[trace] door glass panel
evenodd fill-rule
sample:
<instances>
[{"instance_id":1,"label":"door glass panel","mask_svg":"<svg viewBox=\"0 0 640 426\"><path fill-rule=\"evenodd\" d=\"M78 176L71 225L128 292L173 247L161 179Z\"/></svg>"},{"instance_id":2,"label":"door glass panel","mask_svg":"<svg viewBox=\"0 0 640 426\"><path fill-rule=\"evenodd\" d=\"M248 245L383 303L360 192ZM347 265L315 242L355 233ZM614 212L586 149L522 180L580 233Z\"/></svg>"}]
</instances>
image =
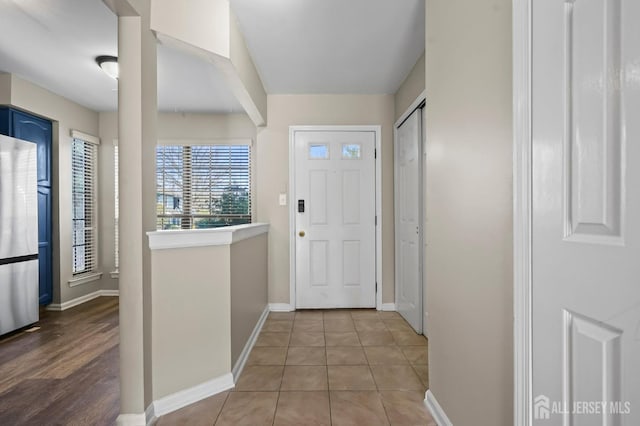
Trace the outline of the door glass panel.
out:
<instances>
[{"instance_id":1,"label":"door glass panel","mask_svg":"<svg viewBox=\"0 0 640 426\"><path fill-rule=\"evenodd\" d=\"M361 155L361 148L360 144L343 144L342 147L342 158L345 159L360 159Z\"/></svg>"},{"instance_id":2,"label":"door glass panel","mask_svg":"<svg viewBox=\"0 0 640 426\"><path fill-rule=\"evenodd\" d=\"M309 144L309 159L329 159L329 150L328 145L324 144Z\"/></svg>"}]
</instances>

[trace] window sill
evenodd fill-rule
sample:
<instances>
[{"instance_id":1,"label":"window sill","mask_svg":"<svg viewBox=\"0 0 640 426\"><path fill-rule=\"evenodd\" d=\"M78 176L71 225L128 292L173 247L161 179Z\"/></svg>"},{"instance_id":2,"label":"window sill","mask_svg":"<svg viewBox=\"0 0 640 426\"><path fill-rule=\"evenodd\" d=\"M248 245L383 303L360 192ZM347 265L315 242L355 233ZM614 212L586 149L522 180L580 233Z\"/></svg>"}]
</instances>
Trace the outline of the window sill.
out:
<instances>
[{"instance_id":1,"label":"window sill","mask_svg":"<svg viewBox=\"0 0 640 426\"><path fill-rule=\"evenodd\" d=\"M115 270L115 271L110 272L110 277L113 279L118 279L119 277L119 270Z\"/></svg>"},{"instance_id":2,"label":"window sill","mask_svg":"<svg viewBox=\"0 0 640 426\"><path fill-rule=\"evenodd\" d=\"M103 274L102 272L92 272L76 276L68 281L69 287L73 287L89 283L95 281L100 280Z\"/></svg>"}]
</instances>

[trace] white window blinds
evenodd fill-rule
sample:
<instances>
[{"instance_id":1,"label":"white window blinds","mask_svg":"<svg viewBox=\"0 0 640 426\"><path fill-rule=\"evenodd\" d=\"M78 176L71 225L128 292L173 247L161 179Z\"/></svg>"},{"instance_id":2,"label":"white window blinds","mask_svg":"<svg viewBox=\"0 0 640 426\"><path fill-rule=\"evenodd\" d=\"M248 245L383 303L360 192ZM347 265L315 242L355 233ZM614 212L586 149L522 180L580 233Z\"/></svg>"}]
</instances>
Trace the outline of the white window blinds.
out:
<instances>
[{"instance_id":1,"label":"white window blinds","mask_svg":"<svg viewBox=\"0 0 640 426\"><path fill-rule=\"evenodd\" d=\"M118 270L119 268L119 162L118 164L119 158L118 146L116 144L114 147L114 208L115 206L114 217L114 261L115 269Z\"/></svg>"},{"instance_id":2,"label":"white window blinds","mask_svg":"<svg viewBox=\"0 0 640 426\"><path fill-rule=\"evenodd\" d=\"M74 138L72 142L72 239L73 260L72 271L74 275L92 272L97 269L97 144L80 139Z\"/></svg>"},{"instance_id":3,"label":"white window blinds","mask_svg":"<svg viewBox=\"0 0 640 426\"><path fill-rule=\"evenodd\" d=\"M157 229L184 229L217 227L247 223L251 222L251 148L247 145L190 145L172 146L157 146Z\"/></svg>"}]
</instances>

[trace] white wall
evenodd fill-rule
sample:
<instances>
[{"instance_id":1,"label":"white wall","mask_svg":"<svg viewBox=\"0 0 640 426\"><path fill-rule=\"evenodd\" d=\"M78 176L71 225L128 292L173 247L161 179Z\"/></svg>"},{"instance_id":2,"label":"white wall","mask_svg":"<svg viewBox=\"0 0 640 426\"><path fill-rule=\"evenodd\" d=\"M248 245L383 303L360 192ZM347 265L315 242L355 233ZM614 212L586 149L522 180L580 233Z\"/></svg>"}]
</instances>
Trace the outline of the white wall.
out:
<instances>
[{"instance_id":1,"label":"white wall","mask_svg":"<svg viewBox=\"0 0 640 426\"><path fill-rule=\"evenodd\" d=\"M513 424L512 330L512 109L511 0L426 0L426 125L427 151L426 184L427 220L426 239L426 276L427 306L430 317L429 336L429 365L430 389L454 425L505 426Z\"/></svg>"},{"instance_id":2,"label":"white wall","mask_svg":"<svg viewBox=\"0 0 640 426\"><path fill-rule=\"evenodd\" d=\"M382 249L383 263L383 303L390 303L394 301L394 272L393 159L393 133L394 99L393 95L268 95L268 125L258 130L257 154L258 206L257 214L258 222L270 223L269 240L269 303L289 303L289 219L288 206L280 206L278 202L279 193L286 192L290 201L291 195L288 187L289 159L289 126L296 125L382 125L382 131L382 185L382 198L383 210L382 231L383 245Z\"/></svg>"},{"instance_id":3,"label":"white wall","mask_svg":"<svg viewBox=\"0 0 640 426\"><path fill-rule=\"evenodd\" d=\"M395 95L395 119L398 120L401 116L425 89L425 54L423 53L401 85Z\"/></svg>"},{"instance_id":4,"label":"white wall","mask_svg":"<svg viewBox=\"0 0 640 426\"><path fill-rule=\"evenodd\" d=\"M231 365L235 366L258 321L268 304L268 266L267 262L268 256L268 234L261 234L256 237L243 240L230 245L230 277L231 329ZM251 267L247 267L247 263L251 263Z\"/></svg>"},{"instance_id":5,"label":"white wall","mask_svg":"<svg viewBox=\"0 0 640 426\"><path fill-rule=\"evenodd\" d=\"M230 245L152 250L152 276L153 288L151 305L152 315L152 399L156 400L227 374L231 371L231 274Z\"/></svg>"}]
</instances>

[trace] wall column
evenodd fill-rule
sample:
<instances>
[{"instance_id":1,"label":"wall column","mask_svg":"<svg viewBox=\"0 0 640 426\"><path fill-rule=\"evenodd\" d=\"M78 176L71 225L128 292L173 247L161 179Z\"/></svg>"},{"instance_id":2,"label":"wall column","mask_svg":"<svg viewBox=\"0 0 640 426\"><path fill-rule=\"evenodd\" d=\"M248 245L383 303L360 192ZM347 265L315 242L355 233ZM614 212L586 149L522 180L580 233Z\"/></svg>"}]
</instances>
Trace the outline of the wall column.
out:
<instances>
[{"instance_id":1,"label":"wall column","mask_svg":"<svg viewBox=\"0 0 640 426\"><path fill-rule=\"evenodd\" d=\"M151 317L150 313L151 287L150 253L145 232L155 230L155 153L157 120L156 41L149 27L149 0L130 0L129 4L138 16L118 16L119 81L118 120L119 157L120 247L119 284L120 294L120 378L121 412L117 424L122 425L143 425L147 422L143 413L152 400L151 383Z\"/></svg>"}]
</instances>

